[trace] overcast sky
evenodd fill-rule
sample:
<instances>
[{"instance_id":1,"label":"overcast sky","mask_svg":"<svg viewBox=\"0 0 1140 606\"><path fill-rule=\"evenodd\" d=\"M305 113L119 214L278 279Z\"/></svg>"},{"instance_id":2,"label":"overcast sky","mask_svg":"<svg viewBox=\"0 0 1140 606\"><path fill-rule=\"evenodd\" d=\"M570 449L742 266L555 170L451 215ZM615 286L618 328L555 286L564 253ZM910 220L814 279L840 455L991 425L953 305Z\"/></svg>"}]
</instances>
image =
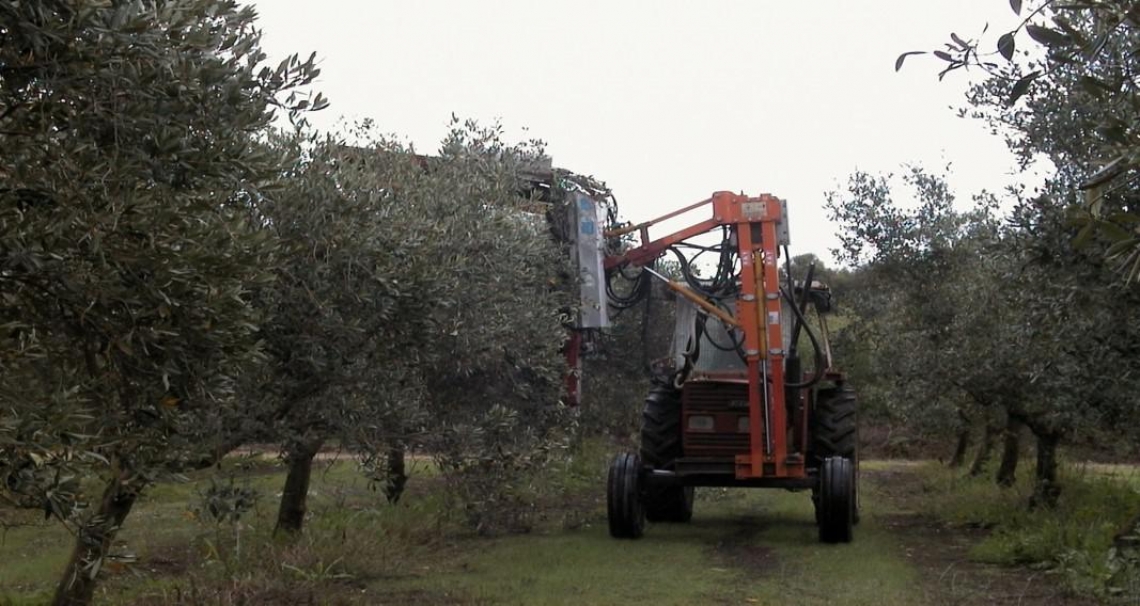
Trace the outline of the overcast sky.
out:
<instances>
[{"instance_id":1,"label":"overcast sky","mask_svg":"<svg viewBox=\"0 0 1140 606\"><path fill-rule=\"evenodd\" d=\"M325 0L256 0L266 49L272 59L316 51L323 71L317 86L333 103L315 122L328 127L340 116L374 119L382 130L404 136L424 152L435 151L452 113L485 121L500 120L512 138L541 138L557 166L603 179L615 192L625 219L641 221L705 198L716 189L773 194L790 200L793 253L813 252L827 258L837 239L823 209L824 192L842 184L853 170L891 171L910 161L938 167L952 162L953 182L964 197L981 188L997 189L1013 179L1014 159L981 122L957 118L950 107L963 105L966 75L937 80L938 60L913 57L900 74L894 71L894 59L903 51L935 48L953 31L966 38L976 37L990 23L989 44L1015 21L1007 0L716 1L614 0Z\"/></svg>"}]
</instances>

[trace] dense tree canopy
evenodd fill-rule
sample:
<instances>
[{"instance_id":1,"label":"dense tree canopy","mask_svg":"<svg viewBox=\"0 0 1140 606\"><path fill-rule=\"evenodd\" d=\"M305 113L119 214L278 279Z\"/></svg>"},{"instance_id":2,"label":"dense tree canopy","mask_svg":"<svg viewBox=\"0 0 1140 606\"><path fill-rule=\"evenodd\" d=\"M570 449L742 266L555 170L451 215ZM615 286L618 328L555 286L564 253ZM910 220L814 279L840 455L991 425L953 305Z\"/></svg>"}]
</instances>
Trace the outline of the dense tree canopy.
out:
<instances>
[{"instance_id":1,"label":"dense tree canopy","mask_svg":"<svg viewBox=\"0 0 1140 606\"><path fill-rule=\"evenodd\" d=\"M1063 212L1051 211L1039 199L1019 207L1006 223L999 221L992 196L979 196L974 210L959 211L942 178L912 169L902 179L912 192L900 200L889 179L862 174L853 175L847 191L833 193L828 204L841 229L845 258L859 266L850 304L856 318L842 339L844 353L852 353L853 370L889 413L905 423L947 431L966 418L985 418L990 425L1008 417L1015 425L1026 424L1038 439L1040 452L1050 453L1060 439L1083 439L1137 420L1130 394L1137 388L1137 358L1131 351L1137 337L1136 292L1114 287L1111 273L1097 252L1073 249ZM1055 472L1039 468L1038 500L1056 496Z\"/></svg>"},{"instance_id":2,"label":"dense tree canopy","mask_svg":"<svg viewBox=\"0 0 1140 606\"><path fill-rule=\"evenodd\" d=\"M426 158L372 133L367 123L342 138L285 137L280 143L299 161L283 175L279 193L256 204L262 225L280 245L277 280L254 292L265 319L260 333L270 357L264 383L252 383L251 397L270 401L264 422L282 441L294 471L283 495L280 526L300 529L308 468L317 449L330 439L374 457L407 446L420 446L459 459L505 446L504 437L523 443L528 432L544 431L561 395L562 359L559 352L566 337L563 313L569 309L569 289L556 283L564 257L522 186L521 171L541 156L540 146L504 144L498 128L455 122L438 155ZM518 426L489 439L483 430L485 416L492 426L510 420Z\"/></svg>"},{"instance_id":3,"label":"dense tree canopy","mask_svg":"<svg viewBox=\"0 0 1140 606\"><path fill-rule=\"evenodd\" d=\"M257 142L278 109L292 110L324 102L296 95L317 74L312 62L290 58L277 67L264 66L252 10L229 2L25 2L0 5L0 223L0 409L0 470L7 499L39 507L77 529L77 548L57 594L57 603L86 602L112 537L146 484L209 457L222 411L244 406L232 397L237 374L260 356L256 341L257 313L249 304L249 288L272 278L261 260L274 257L274 243L258 236L249 205L277 177L281 159ZM106 484L102 497L84 494L79 480L96 478Z\"/></svg>"}]
</instances>

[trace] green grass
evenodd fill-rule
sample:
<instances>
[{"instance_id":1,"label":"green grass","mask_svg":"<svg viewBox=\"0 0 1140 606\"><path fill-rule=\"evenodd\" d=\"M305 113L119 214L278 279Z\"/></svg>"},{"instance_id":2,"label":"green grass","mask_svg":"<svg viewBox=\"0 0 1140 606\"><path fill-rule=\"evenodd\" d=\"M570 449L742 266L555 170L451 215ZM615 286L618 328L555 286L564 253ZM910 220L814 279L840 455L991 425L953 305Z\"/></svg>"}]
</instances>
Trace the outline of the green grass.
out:
<instances>
[{"instance_id":1,"label":"green grass","mask_svg":"<svg viewBox=\"0 0 1140 606\"><path fill-rule=\"evenodd\" d=\"M320 463L314 473L307 530L297 542L272 537L271 531L283 470L263 464L239 473L239 480L263 492L261 501L239 526L209 524L192 516L198 492L209 484L209 472L195 475L190 483L157 485L137 505L120 537L119 551L138 555L138 563L113 569L100 586L98 601L110 604L165 604L179 599L188 603L235 604L245 601L319 603L621 604L768 603L796 594L803 605L841 603L886 606L924 603L913 593L917 574L874 513L866 516L853 545L819 545L807 494L781 491L701 489L693 524L651 526L642 541L611 540L605 525L601 477L610 448L594 443L534 485L536 489L574 500L562 510L548 502L551 512L530 534L477 537L463 531L447 513L440 479L429 469L420 468L399 506L387 506L349 462ZM0 604L42 603L50 594L71 546L70 536L56 525L12 529L0 547ZM866 508L883 507L873 489L864 492Z\"/></svg>"},{"instance_id":2,"label":"green grass","mask_svg":"<svg viewBox=\"0 0 1140 606\"><path fill-rule=\"evenodd\" d=\"M1063 488L1056 509L1027 507L1032 490L1030 474L1023 471L1016 486L1004 489L995 486L990 477L970 478L931 463L921 469L927 493L924 500L932 513L954 525L984 527L992 532L972 549L971 557L978 561L1003 565L1027 565L1053 568L1063 576L1070 589L1077 593L1104 596L1111 594L1115 585L1133 581L1119 577L1121 573L1110 552L1114 536L1140 511L1140 495L1136 469L1128 466L1086 465L1064 467L1060 480Z\"/></svg>"},{"instance_id":3,"label":"green grass","mask_svg":"<svg viewBox=\"0 0 1140 606\"><path fill-rule=\"evenodd\" d=\"M1080 476L1098 476L1115 480L1130 486L1135 490L1140 491L1140 467L1133 465L1093 463L1082 463L1071 468L1071 473Z\"/></svg>"},{"instance_id":4,"label":"green grass","mask_svg":"<svg viewBox=\"0 0 1140 606\"><path fill-rule=\"evenodd\" d=\"M197 473L189 483L157 485L135 506L116 551L137 555L137 563L113 567L99 587L100 604L237 603L398 604L623 604L772 603L793 597L802 606L829 604L901 606L929 603L932 571L908 556L909 538L888 526L888 522L918 512L934 514L953 525L986 527L992 530L970 553L974 559L1005 565L1029 563L1054 567L1076 591L1104 595L1114 571L1104 555L1115 528L1140 507L1134 470L1123 466L1092 466L1066 470L1064 491L1057 511L1027 511L1028 481L1002 491L985 478L971 480L932 463L864 462L863 517L852 545L820 545L807 493L772 490L699 489L694 521L685 525L651 525L643 540L619 542L607 536L601 480L610 447L593 443L545 475L526 484L544 498L531 533L480 537L464 530L445 497L442 480L429 465L420 464L400 505L388 506L350 462L319 462L314 470L308 527L296 541L271 536L283 471L269 461L243 466L229 460L225 470L263 494L258 504L237 526L194 519L198 493L209 485L210 472ZM0 545L0 604L37 604L49 597L71 547L71 536L57 525L28 516L21 520L38 525L8 529Z\"/></svg>"},{"instance_id":5,"label":"green grass","mask_svg":"<svg viewBox=\"0 0 1140 606\"><path fill-rule=\"evenodd\" d=\"M174 566L180 569L187 565L211 575L220 561L232 557L235 528L227 524L219 525L199 518L200 493L209 485L214 469L191 474L191 482L159 484L148 489L135 505L116 541L115 553L139 560L137 565L112 566L109 577L99 587L104 599L127 602L142 588L167 584L168 579L163 579L164 567ZM66 562L73 544L72 535L59 523L32 512L0 512L8 522L18 524L0 535L0 604L42 603L49 597ZM351 462L319 463L315 465L310 507L318 515L316 524L331 534L364 500L373 505L377 498ZM240 525L251 548L268 538L276 510L276 500L284 479L283 470L271 461L250 462L242 459L226 460L221 476L232 476L236 485L253 487L261 494L261 499ZM392 512L402 512L397 508L386 508Z\"/></svg>"},{"instance_id":6,"label":"green grass","mask_svg":"<svg viewBox=\"0 0 1140 606\"><path fill-rule=\"evenodd\" d=\"M841 595L843 604L885 606L924 603L913 591L917 573L903 558L897 544L872 513L856 531L857 540L849 545L819 545L810 502L806 494L769 490L734 490L700 489L693 523L685 525L652 525L640 541L617 541L610 538L600 511L591 527L575 531L502 538L469 544L451 555L449 561L397 580L378 583L374 590L385 588L410 595L459 595L476 603L531 604L625 604L770 603L797 595L800 604L834 604ZM867 506L879 506L871 494Z\"/></svg>"}]
</instances>

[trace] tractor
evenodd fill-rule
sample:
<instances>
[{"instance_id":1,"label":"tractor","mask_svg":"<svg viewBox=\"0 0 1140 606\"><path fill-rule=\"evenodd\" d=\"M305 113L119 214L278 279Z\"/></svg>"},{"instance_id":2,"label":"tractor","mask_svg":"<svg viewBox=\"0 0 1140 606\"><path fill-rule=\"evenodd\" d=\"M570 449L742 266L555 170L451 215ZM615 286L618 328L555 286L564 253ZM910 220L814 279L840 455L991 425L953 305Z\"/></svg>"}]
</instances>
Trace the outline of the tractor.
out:
<instances>
[{"instance_id":1,"label":"tractor","mask_svg":"<svg viewBox=\"0 0 1140 606\"><path fill-rule=\"evenodd\" d=\"M772 195L749 196L721 191L702 201L650 221L633 225L600 226L597 198L580 193L570 206L575 229L571 234L583 292L580 330L607 326L607 308L630 306L650 291L650 281L660 281L677 300L672 357L659 367L644 403L639 452L618 453L609 466L606 489L609 533L618 539L642 538L648 523L682 523L691 520L695 487L758 487L810 491L821 542L850 543L859 516L856 399L843 374L833 366L825 314L831 310L830 289L814 279L814 264L800 282L791 276L786 202ZM706 218L667 235L651 238L648 230L662 222L704 209ZM718 256L710 278L701 278L691 259L706 252ZM678 259L671 277L654 268L657 261L671 252ZM811 371L804 371L799 349L802 334L812 351ZM698 241L719 235L719 243L699 245ZM614 284L619 281L629 285L624 295ZM780 258L789 261L781 274ZM579 343L571 343L575 358ZM806 319L815 316L814 328Z\"/></svg>"}]
</instances>

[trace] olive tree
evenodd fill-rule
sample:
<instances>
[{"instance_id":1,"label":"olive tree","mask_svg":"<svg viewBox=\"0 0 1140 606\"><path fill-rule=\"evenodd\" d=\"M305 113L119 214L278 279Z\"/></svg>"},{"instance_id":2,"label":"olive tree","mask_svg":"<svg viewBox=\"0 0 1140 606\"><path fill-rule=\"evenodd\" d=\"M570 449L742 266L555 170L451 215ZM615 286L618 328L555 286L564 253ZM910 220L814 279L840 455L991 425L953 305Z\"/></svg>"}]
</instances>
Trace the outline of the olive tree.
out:
<instances>
[{"instance_id":1,"label":"olive tree","mask_svg":"<svg viewBox=\"0 0 1140 606\"><path fill-rule=\"evenodd\" d=\"M541 441L548 419L557 411L563 370L559 350L565 336L560 311L566 307L566 289L554 283L565 258L547 231L543 215L526 212L531 201L522 195L520 172L542 152L536 144L507 145L498 128L455 122L438 155L428 158L375 133L368 123L342 137L291 135L278 143L296 151L297 164L282 175L280 193L256 206L270 239L281 243L278 280L257 290L255 299L266 314L261 333L270 357L264 383L250 396L271 400L266 423L281 439L289 468L278 517L278 530L301 530L313 456L329 440L362 453L368 462L389 458L394 476L389 498L398 498L402 449L408 445L429 447L460 469L472 460L502 462L507 441Z\"/></svg>"},{"instance_id":2,"label":"olive tree","mask_svg":"<svg viewBox=\"0 0 1140 606\"><path fill-rule=\"evenodd\" d=\"M217 418L244 405L232 396L237 371L260 356L255 339L258 318L249 301L249 287L272 279L262 262L276 253L250 219L250 204L276 176L282 162L257 142L278 109L295 110L324 102L295 94L317 74L312 62L291 58L276 67L265 66L253 10L227 1L45 1L0 4L0 201L0 470L0 496L9 503L38 507L72 527L77 540L54 600L61 605L89 603L101 566L140 492L151 482L209 458L219 439ZM85 493L96 479L103 487L101 495Z\"/></svg>"},{"instance_id":3,"label":"olive tree","mask_svg":"<svg viewBox=\"0 0 1140 606\"><path fill-rule=\"evenodd\" d=\"M345 439L346 433L365 425L394 431L396 425L382 421L397 414L397 406L413 405L419 384L418 351L430 319L423 312L440 270L422 248L434 237L435 221L399 199L403 185L415 180L421 170L415 156L370 134L364 127L351 134L374 139L350 146L343 138L300 130L272 137L272 147L295 161L281 173L276 194L256 199L254 207L262 236L277 245L273 267L278 278L252 289L252 301L263 316L258 334L268 358L261 372L245 383L244 398L258 403L255 421L262 433L281 441L289 470L283 491L277 526L280 530L299 530L303 523L312 459L329 437Z\"/></svg>"},{"instance_id":4,"label":"olive tree","mask_svg":"<svg viewBox=\"0 0 1140 606\"><path fill-rule=\"evenodd\" d=\"M977 252L966 250L971 231L970 218L983 219L984 209L967 216L954 210L955 199L939 177L912 167L901 178L912 198L898 203L891 178L859 173L851 176L846 191L829 193L828 206L840 229L840 258L855 268L843 301L853 321L842 331L836 343L844 363L858 379L870 410L884 416L885 420L925 432L942 432L953 427L961 433L977 415L972 401L957 390L945 390L945 378L958 370L935 359L932 347L952 346L960 336L950 330L961 309L960 280Z\"/></svg>"},{"instance_id":5,"label":"olive tree","mask_svg":"<svg viewBox=\"0 0 1140 606\"><path fill-rule=\"evenodd\" d=\"M920 420L936 418L948 429L957 418L983 417L990 429L979 450L978 469L989 453L993 435L1007 433L998 482L1009 485L1017 464L1017 437L1021 424L1030 427L1037 440L1037 502L1051 502L1057 493L1056 450L1059 440L1095 427L1106 410L1120 408L1125 401L1092 397L1114 376L1112 369L1089 364L1083 344L1094 333L1097 314L1077 313L1090 294L1073 287L1079 281L1073 268L1043 273L1026 260L1025 226L1003 229L986 200L972 212L955 211L942 180L918 171L908 176L919 202L913 209L893 203L887 181L857 174L846 194L832 195L829 205L843 232L848 260L864 262L861 272L873 286L870 293L856 298L857 328L878 351L870 357L869 382L883 387L891 408Z\"/></svg>"},{"instance_id":6,"label":"olive tree","mask_svg":"<svg viewBox=\"0 0 1140 606\"><path fill-rule=\"evenodd\" d=\"M547 215L565 214L564 198L557 196L537 206L549 212L536 213L534 195L520 196L520 176L542 156L542 145L534 141L512 146L504 142L500 127L482 128L473 123L455 123L425 172L423 186L414 192L423 210L443 225L433 259L447 272L431 308L436 328L426 353L433 369L426 383L432 415L424 443L435 454L471 525L482 531L526 525L516 517L529 508L526 486L532 473L567 443L569 425L562 401L566 366L562 351L575 304L571 295L577 288L563 244L552 236Z\"/></svg>"},{"instance_id":7,"label":"olive tree","mask_svg":"<svg viewBox=\"0 0 1140 606\"><path fill-rule=\"evenodd\" d=\"M1106 293L1094 286L1109 284L1096 252L1062 254L1065 234L1059 225L1045 223L1042 217L1063 221L1063 213L1019 206L1004 227L996 221L988 202L967 213L954 210L940 180L912 172L919 205L912 211L893 203L885 181L857 174L848 192L832 195L829 205L841 227L848 259L863 262L861 271L875 279L872 303L861 315L862 322L878 329L871 341L888 353L872 360L872 380L897 377L905 387L885 390L895 406L906 409L909 402L925 416L939 410L928 403L944 401L948 393L957 407L963 401L996 417L1013 435L1022 424L1036 436L1038 458L1035 503L1050 504L1057 496L1056 449L1059 442L1116 424L1133 414L1127 393L1135 387L1134 362L1128 355L1135 304L1125 291L1106 302ZM1001 481L1008 483L1014 469L1003 465ZM1055 234L1056 242L1042 241L1042 233ZM1006 454L1016 455L1016 445L1007 445Z\"/></svg>"}]
</instances>

